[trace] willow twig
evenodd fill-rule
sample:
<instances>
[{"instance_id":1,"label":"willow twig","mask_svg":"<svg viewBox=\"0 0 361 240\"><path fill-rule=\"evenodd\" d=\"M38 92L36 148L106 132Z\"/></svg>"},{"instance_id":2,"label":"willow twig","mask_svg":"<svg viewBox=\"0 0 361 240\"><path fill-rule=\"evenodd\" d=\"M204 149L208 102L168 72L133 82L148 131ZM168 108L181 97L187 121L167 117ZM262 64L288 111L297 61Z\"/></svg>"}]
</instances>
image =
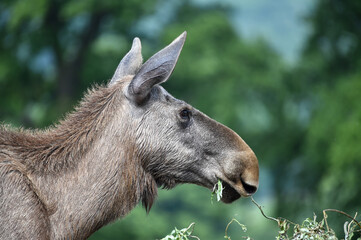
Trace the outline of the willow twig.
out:
<instances>
[{"instance_id":1,"label":"willow twig","mask_svg":"<svg viewBox=\"0 0 361 240\"><path fill-rule=\"evenodd\" d=\"M247 229L246 229L245 225L241 224L237 219L233 218L232 219L227 225L225 231L225 238L229 240L231 240L231 238L229 237L227 232L229 227L232 222L235 222L242 227L242 228L245 233ZM247 237L242 237L245 238L250 239Z\"/></svg>"},{"instance_id":2,"label":"willow twig","mask_svg":"<svg viewBox=\"0 0 361 240\"><path fill-rule=\"evenodd\" d=\"M251 197L252 202L258 207L261 212L262 215L267 219L275 221L279 224L279 219L275 219L277 218L267 216L263 211L261 206L252 198L254 197Z\"/></svg>"},{"instance_id":3,"label":"willow twig","mask_svg":"<svg viewBox=\"0 0 361 240\"><path fill-rule=\"evenodd\" d=\"M351 219L353 220L351 221L354 221L359 227L361 230L361 226L360 224L355 218L348 214L342 211L335 209L324 209L323 211L324 217L325 215L327 216L326 212L330 211L331 212L336 212L342 214L347 217ZM326 224L328 228L327 222L326 220Z\"/></svg>"}]
</instances>

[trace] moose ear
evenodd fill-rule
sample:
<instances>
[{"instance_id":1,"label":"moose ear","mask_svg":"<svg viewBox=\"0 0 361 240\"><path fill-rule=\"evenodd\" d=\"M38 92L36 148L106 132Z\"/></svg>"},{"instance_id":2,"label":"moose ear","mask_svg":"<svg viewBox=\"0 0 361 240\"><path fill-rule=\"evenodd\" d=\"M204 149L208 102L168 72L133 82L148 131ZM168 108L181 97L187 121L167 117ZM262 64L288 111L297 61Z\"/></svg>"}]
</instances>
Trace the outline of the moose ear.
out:
<instances>
[{"instance_id":1,"label":"moose ear","mask_svg":"<svg viewBox=\"0 0 361 240\"><path fill-rule=\"evenodd\" d=\"M119 64L112 78L108 84L108 86L109 86L113 85L116 81L127 75L135 75L138 71L142 65L143 59L142 60L141 47L141 43L139 38L134 38L133 43L131 49L123 58Z\"/></svg>"},{"instance_id":2,"label":"moose ear","mask_svg":"<svg viewBox=\"0 0 361 240\"><path fill-rule=\"evenodd\" d=\"M177 61L185 41L186 37L186 32L184 32L170 44L166 47L158 52L149 59L144 63L139 71L135 76L131 82L128 87L128 94L135 102L139 104L143 102L147 97L151 90L154 85L162 83L166 81L172 73Z\"/></svg>"}]
</instances>

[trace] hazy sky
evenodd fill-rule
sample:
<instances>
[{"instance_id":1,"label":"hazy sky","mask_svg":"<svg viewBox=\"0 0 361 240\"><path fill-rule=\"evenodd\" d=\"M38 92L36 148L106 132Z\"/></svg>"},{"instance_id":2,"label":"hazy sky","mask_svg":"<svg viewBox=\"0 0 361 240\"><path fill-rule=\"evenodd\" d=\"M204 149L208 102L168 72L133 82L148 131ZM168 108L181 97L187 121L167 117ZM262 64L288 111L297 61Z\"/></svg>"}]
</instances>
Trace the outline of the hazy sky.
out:
<instances>
[{"instance_id":1,"label":"hazy sky","mask_svg":"<svg viewBox=\"0 0 361 240\"><path fill-rule=\"evenodd\" d=\"M192 0L199 4L219 3L219 4L230 7L234 10L231 20L237 32L242 36L251 39L261 37L265 39L288 61L294 62L299 54L309 29L305 18L312 8L315 1L309 0L304 0L300 1L294 0L279 0L275 1L265 0Z\"/></svg>"},{"instance_id":2,"label":"hazy sky","mask_svg":"<svg viewBox=\"0 0 361 240\"><path fill-rule=\"evenodd\" d=\"M279 0L275 1L265 0L192 0L192 2L198 5L206 5L216 3L227 7L233 10L230 19L236 31L243 37L248 39L263 38L268 42L284 57L287 62L292 63L296 61L298 57L308 33L308 27L305 18L312 8L314 1L310 0ZM147 17L141 20L138 29L143 32L145 28L149 36L157 36L166 22L172 17L174 11L181 2L177 0L162 1L162 2L155 15Z\"/></svg>"},{"instance_id":3,"label":"hazy sky","mask_svg":"<svg viewBox=\"0 0 361 240\"><path fill-rule=\"evenodd\" d=\"M292 62L295 61L303 45L304 41L308 34L309 29L305 18L312 8L312 0L306 0L299 1L291 0L279 0L275 1L263 0L245 0L241 1L235 1L238 5L237 12L231 17L235 27L244 37L251 38L261 36L266 39L288 60Z\"/></svg>"}]
</instances>

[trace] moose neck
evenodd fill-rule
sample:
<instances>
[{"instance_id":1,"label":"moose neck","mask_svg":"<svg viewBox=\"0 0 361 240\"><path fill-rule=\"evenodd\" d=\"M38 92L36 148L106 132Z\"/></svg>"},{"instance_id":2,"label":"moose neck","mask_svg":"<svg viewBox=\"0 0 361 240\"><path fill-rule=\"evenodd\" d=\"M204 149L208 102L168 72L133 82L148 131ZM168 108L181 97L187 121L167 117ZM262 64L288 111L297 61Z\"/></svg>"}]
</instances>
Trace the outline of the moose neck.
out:
<instances>
[{"instance_id":1,"label":"moose neck","mask_svg":"<svg viewBox=\"0 0 361 240\"><path fill-rule=\"evenodd\" d=\"M100 88L88 94L74 113L69 115L59 126L38 137L39 145L43 145L48 140L45 148L37 149L38 160L27 157L27 166L31 173L30 176L39 192L38 194L48 210L52 237L56 239L64 238L83 239L107 223L127 214L138 202L142 201L148 211L157 193L157 188L152 176L145 172L137 156L132 133L132 122L125 119L129 117L118 113L122 111L119 105L121 100L116 91L105 88Z\"/></svg>"}]
</instances>

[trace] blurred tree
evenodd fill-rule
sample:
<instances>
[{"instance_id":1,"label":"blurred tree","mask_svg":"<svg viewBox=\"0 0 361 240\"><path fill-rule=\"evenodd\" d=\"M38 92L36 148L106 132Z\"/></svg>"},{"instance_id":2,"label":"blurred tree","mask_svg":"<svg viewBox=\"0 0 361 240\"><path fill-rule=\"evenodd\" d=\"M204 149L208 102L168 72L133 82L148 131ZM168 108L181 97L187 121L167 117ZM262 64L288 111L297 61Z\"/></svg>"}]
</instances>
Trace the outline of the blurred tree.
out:
<instances>
[{"instance_id":1,"label":"blurred tree","mask_svg":"<svg viewBox=\"0 0 361 240\"><path fill-rule=\"evenodd\" d=\"M361 207L359 199L361 198L361 189L359 186L359 169L361 169L361 150L360 146L361 142L361 109L359 105L361 101L361 70L354 74L337 79L337 84L332 88L322 92L322 100L318 111L316 111L310 126L308 137L309 154L313 157L319 167L324 168L319 173L321 178L318 187L318 194L316 195L320 200L319 202L322 207L337 206L342 209L350 211L359 211Z\"/></svg>"},{"instance_id":2,"label":"blurred tree","mask_svg":"<svg viewBox=\"0 0 361 240\"><path fill-rule=\"evenodd\" d=\"M361 50L361 5L359 1L328 1L320 0L309 18L313 30L305 49L304 57L305 61L310 60L318 63L317 69L312 69L318 76L313 83L308 85L313 93L313 101L315 105L307 134L306 145L307 158L311 166L309 169L312 181L317 184L317 202L320 207L328 207L332 206L351 211L361 207L359 200L361 196L361 189L357 185L359 177L355 171L360 168L361 158L360 149L361 139L357 136L361 129L360 109L358 105L361 99L359 92L361 91L361 79L360 70L361 58L359 54Z\"/></svg>"},{"instance_id":3,"label":"blurred tree","mask_svg":"<svg viewBox=\"0 0 361 240\"><path fill-rule=\"evenodd\" d=\"M360 208L361 189L358 185L359 180L358 171L361 161L360 147L361 141L359 134L361 130L361 123L359 102L361 101L360 68L361 60L360 56L361 48L361 5L359 1L348 0L344 1L330 0L332 1L319 0L307 19L311 26L312 31L309 37L302 57L297 66L286 74L287 81L287 93L290 94L285 105L294 106L287 110L287 114L297 112L298 125L294 125L301 133L298 137L287 139L294 142L298 147L290 156L290 161L285 165L291 174L291 178L286 178L282 175L275 175L275 183L290 182L292 186L279 190L278 211L280 215L287 217L293 216L306 211L319 211L325 208L337 208L352 213ZM340 226L346 219L338 218Z\"/></svg>"},{"instance_id":4,"label":"blurred tree","mask_svg":"<svg viewBox=\"0 0 361 240\"><path fill-rule=\"evenodd\" d=\"M312 28L312 32L306 45L304 53L308 56L317 55L324 61L321 70L325 76L330 77L326 84L330 84L334 82L337 76L341 76L345 73L355 71L359 66L357 61L360 57L361 47L361 5L360 1L354 0L347 0L343 1L333 0L319 0L316 5L308 20Z\"/></svg>"},{"instance_id":5,"label":"blurred tree","mask_svg":"<svg viewBox=\"0 0 361 240\"><path fill-rule=\"evenodd\" d=\"M32 126L42 126L47 125L69 108L74 99L78 99L80 95L90 83L100 79L109 79L119 59L125 52L131 42L132 28L141 16L154 10L155 2L149 0L117 1L101 1L87 0L81 1L35 0L30 2L26 1L5 1L0 2L1 17L0 22L0 71L0 95L7 100L0 103L0 116L19 125Z\"/></svg>"}]
</instances>

